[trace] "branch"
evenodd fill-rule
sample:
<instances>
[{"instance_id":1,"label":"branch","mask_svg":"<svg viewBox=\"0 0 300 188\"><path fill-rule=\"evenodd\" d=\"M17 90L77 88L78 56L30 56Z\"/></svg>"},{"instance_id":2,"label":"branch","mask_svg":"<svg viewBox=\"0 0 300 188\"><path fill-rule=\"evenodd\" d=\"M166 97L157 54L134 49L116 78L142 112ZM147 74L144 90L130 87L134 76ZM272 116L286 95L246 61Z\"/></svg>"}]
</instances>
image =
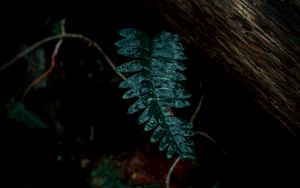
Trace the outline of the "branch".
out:
<instances>
[{"instance_id":1,"label":"branch","mask_svg":"<svg viewBox=\"0 0 300 188\"><path fill-rule=\"evenodd\" d=\"M35 78L25 90L23 94L21 100L23 104L24 101L26 96L33 86L42 80L50 74L54 68L56 63L55 59L59 50L60 47L63 41L63 38L60 38L58 42L56 43L55 47L51 56L51 64L49 68L42 74ZM65 20L64 18L61 22L61 30L62 34L65 34Z\"/></svg>"},{"instance_id":2,"label":"branch","mask_svg":"<svg viewBox=\"0 0 300 188\"><path fill-rule=\"evenodd\" d=\"M35 43L31 46L25 50L16 55L16 56L9 61L5 63L0 68L0 72L4 70L15 63L16 62L38 47L46 43L50 42L54 40L65 38L74 38L82 40L88 42L89 44L90 45L96 48L109 64L111 67L119 76L121 78L124 80L127 78L122 74L115 71L115 66L113 62L110 59L104 52L100 46L94 41L87 37L81 34L71 33L63 33L61 34L50 36L39 41Z\"/></svg>"}]
</instances>

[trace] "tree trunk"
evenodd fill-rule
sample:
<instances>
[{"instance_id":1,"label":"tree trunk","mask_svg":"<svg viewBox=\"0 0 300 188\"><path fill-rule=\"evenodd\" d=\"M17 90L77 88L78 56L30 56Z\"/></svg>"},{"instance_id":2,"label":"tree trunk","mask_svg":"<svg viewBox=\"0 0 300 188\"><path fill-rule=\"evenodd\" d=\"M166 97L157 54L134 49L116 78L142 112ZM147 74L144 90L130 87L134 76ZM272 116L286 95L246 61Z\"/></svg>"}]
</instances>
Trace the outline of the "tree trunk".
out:
<instances>
[{"instance_id":1,"label":"tree trunk","mask_svg":"<svg viewBox=\"0 0 300 188\"><path fill-rule=\"evenodd\" d=\"M294 134L298 134L300 123L300 47L300 2L291 0L170 0L146 0L147 7L152 11L158 11L162 20L178 33L182 35L187 43L210 55L218 63L222 65L226 71L235 76L249 91L253 93L257 102L269 113Z\"/></svg>"}]
</instances>

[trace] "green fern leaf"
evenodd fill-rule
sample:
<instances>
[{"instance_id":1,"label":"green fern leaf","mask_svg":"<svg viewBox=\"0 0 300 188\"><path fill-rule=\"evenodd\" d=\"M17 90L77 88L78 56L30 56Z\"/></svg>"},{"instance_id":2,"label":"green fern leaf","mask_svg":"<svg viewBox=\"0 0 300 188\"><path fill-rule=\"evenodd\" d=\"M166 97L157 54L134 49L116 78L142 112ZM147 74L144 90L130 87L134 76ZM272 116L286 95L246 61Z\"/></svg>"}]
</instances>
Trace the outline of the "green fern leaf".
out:
<instances>
[{"instance_id":1,"label":"green fern leaf","mask_svg":"<svg viewBox=\"0 0 300 188\"><path fill-rule=\"evenodd\" d=\"M13 102L8 105L8 109L7 116L9 119L12 119L20 122L27 126L29 128L47 128L47 124L46 126L42 121L39 116L25 108L24 104L16 102Z\"/></svg>"},{"instance_id":2,"label":"green fern leaf","mask_svg":"<svg viewBox=\"0 0 300 188\"><path fill-rule=\"evenodd\" d=\"M144 69L144 65L143 67L142 62L141 60L132 60L134 61L130 61L121 65L117 67L117 71L120 72L130 72L132 73L140 71Z\"/></svg>"},{"instance_id":3,"label":"green fern leaf","mask_svg":"<svg viewBox=\"0 0 300 188\"><path fill-rule=\"evenodd\" d=\"M115 71L126 73L134 73L132 75L119 84L120 88L129 89L123 94L123 99L138 98L128 109L128 115L142 111L138 119L138 124L144 124L144 131L154 130L150 139L151 143L159 142L159 149L162 151L166 150L167 156L169 159L176 153L180 155L182 159L194 159L194 154L193 143L190 138L193 134L192 128L192 124L186 121L176 117L170 112L170 108L180 108L189 106L191 104L186 100L191 96L179 82L187 79L180 71L185 70L185 65L178 61L187 59L183 52L184 48L180 41L180 36L167 32L162 32L151 38L141 31L133 28L129 28L120 30L120 35L125 37L114 44L120 48L116 51L121 55L131 58L131 60L117 67Z\"/></svg>"}]
</instances>

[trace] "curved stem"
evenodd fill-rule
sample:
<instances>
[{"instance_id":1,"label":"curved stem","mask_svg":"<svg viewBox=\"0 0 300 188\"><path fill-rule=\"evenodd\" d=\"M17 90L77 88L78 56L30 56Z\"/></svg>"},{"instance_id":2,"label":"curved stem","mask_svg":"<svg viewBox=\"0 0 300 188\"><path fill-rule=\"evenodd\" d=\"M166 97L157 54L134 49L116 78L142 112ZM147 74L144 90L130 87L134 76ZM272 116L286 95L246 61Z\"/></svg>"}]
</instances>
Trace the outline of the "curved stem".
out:
<instances>
[{"instance_id":1,"label":"curved stem","mask_svg":"<svg viewBox=\"0 0 300 188\"><path fill-rule=\"evenodd\" d=\"M193 125L194 123L194 119L195 121L196 117L198 114L202 106L204 99L205 95L204 92L200 98L197 106L190 119L190 121ZM200 80L200 88L202 92L203 92L202 82Z\"/></svg>"},{"instance_id":2,"label":"curved stem","mask_svg":"<svg viewBox=\"0 0 300 188\"><path fill-rule=\"evenodd\" d=\"M190 119L190 121L193 125L194 123L194 119L195 121L196 117L200 110L202 106L204 98L205 95L203 94L200 99L198 104L195 110Z\"/></svg>"},{"instance_id":3,"label":"curved stem","mask_svg":"<svg viewBox=\"0 0 300 188\"><path fill-rule=\"evenodd\" d=\"M213 143L217 145L223 153L224 154L226 154L227 153L225 149L214 139L208 134L202 131L197 131L193 134L195 135L199 135L204 137L211 141Z\"/></svg>"},{"instance_id":4,"label":"curved stem","mask_svg":"<svg viewBox=\"0 0 300 188\"><path fill-rule=\"evenodd\" d=\"M51 41L64 38L75 38L80 39L89 43L89 45L90 45L96 48L109 64L114 71L124 80L127 78L122 74L115 71L115 66L108 56L106 55L102 49L96 42L85 36L81 34L71 33L63 33L61 34L55 35L47 37L35 43L31 46L18 54L13 58L0 67L0 72L4 70L15 63L17 61L22 58L35 49L40 46Z\"/></svg>"},{"instance_id":5,"label":"curved stem","mask_svg":"<svg viewBox=\"0 0 300 188\"><path fill-rule=\"evenodd\" d=\"M61 45L63 41L63 38L60 38L60 39L56 44L51 56L51 63L49 68L43 73L33 80L30 84L25 90L22 96L21 101L23 103L25 99L25 98L30 90L34 85L38 83L51 73L54 68L56 64L55 58L56 58L58 52ZM61 22L61 30L62 34L65 34L65 20L64 18Z\"/></svg>"},{"instance_id":6,"label":"curved stem","mask_svg":"<svg viewBox=\"0 0 300 188\"><path fill-rule=\"evenodd\" d=\"M170 188L170 181L172 173L174 170L176 166L179 162L181 158L179 156L174 162L170 168L167 175L165 183L166 187L166 188Z\"/></svg>"},{"instance_id":7,"label":"curved stem","mask_svg":"<svg viewBox=\"0 0 300 188\"><path fill-rule=\"evenodd\" d=\"M41 81L43 79L52 71L55 66L55 57L52 56L51 59L51 64L49 69L42 74L40 75L30 83L30 84L25 90L23 93L21 100L22 104L23 103L28 93L34 85Z\"/></svg>"}]
</instances>

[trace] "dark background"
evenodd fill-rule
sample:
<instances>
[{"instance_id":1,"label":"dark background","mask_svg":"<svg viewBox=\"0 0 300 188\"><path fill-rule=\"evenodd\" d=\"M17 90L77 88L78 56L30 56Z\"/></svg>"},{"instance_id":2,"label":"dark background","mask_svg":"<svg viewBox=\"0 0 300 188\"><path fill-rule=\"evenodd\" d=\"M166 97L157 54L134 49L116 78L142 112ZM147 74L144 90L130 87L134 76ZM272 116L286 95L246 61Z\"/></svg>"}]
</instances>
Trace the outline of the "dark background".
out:
<instances>
[{"instance_id":1,"label":"dark background","mask_svg":"<svg viewBox=\"0 0 300 188\"><path fill-rule=\"evenodd\" d=\"M157 151L158 145L148 145L149 137L136 123L136 116L126 116L126 110L132 102L121 100L122 91L118 89L119 79L100 55L84 42L65 39L57 58L64 64L56 68L50 76L47 88L32 91L26 100L25 105L44 119L49 126L48 130L29 129L18 123L5 118L6 105L12 97L18 98L23 89L30 83L26 78L25 68L26 64L22 60L0 73L0 94L1 110L0 135L1 159L0 164L1 176L0 187L88 187L86 181L90 169L81 169L79 163L82 158L89 158L94 163L101 157L105 155L121 156L125 158L135 151L149 152L153 155L164 156ZM192 95L192 106L179 112L180 116L188 119L196 107L200 96L205 93L203 106L196 119L194 129L208 132L228 153L222 154L216 145L201 137L195 137L198 164L184 175L186 183L194 187L212 187L217 181L220 187L272 187L276 185L280 187L299 187L299 139L291 136L285 129L277 124L254 103L251 94L246 92L247 85L240 85L205 54L194 49L185 43L187 48L186 52L189 57L186 74L189 80L184 84ZM73 2L33 1L10 1L6 4L1 5L0 12L1 33L0 38L0 65L7 61L19 52L22 44L31 44L51 34L52 24L66 17L66 32L81 33L96 41L116 64L122 63L120 56L116 55L113 43L119 39L116 31L125 27L136 27L151 35L165 29L172 32L172 28L168 28L161 24L158 16L144 5L142 1L85 1ZM91 125L95 126L95 140L89 143L88 139ZM50 58L54 43L45 44L45 50ZM55 160L58 155L63 155L66 159L60 163ZM57 127L56 120L62 124L62 132ZM201 81L203 86L203 91L198 87ZM162 176L158 181L164 181ZM146 146L152 148L147 151Z\"/></svg>"}]
</instances>

